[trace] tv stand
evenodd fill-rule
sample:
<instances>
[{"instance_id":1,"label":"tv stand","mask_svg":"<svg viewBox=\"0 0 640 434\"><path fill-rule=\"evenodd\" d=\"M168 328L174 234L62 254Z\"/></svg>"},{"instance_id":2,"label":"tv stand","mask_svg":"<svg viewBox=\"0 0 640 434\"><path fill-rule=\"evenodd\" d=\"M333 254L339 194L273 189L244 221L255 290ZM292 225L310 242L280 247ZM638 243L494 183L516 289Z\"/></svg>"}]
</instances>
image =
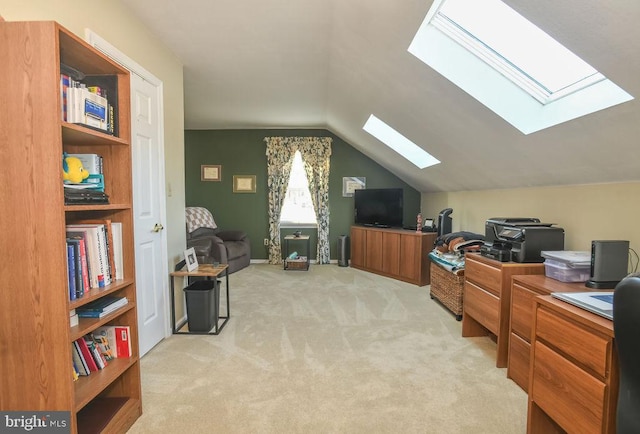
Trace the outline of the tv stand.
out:
<instances>
[{"instance_id":1,"label":"tv stand","mask_svg":"<svg viewBox=\"0 0 640 434\"><path fill-rule=\"evenodd\" d=\"M430 281L430 271L428 254L433 248L437 233L410 232L403 229L384 228L368 226L351 226L351 267L356 268L422 286L428 285Z\"/></svg>"}]
</instances>

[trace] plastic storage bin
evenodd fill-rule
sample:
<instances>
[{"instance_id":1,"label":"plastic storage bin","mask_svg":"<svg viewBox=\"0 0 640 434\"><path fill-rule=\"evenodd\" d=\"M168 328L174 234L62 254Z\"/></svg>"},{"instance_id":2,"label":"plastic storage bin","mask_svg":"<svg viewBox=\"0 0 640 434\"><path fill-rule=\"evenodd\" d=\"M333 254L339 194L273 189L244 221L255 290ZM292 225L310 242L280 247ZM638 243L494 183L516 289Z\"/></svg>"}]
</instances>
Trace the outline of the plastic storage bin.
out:
<instances>
[{"instance_id":1,"label":"plastic storage bin","mask_svg":"<svg viewBox=\"0 0 640 434\"><path fill-rule=\"evenodd\" d=\"M216 305L215 300L216 293L215 288L216 281L212 280L200 280L192 283L183 289L186 295L186 300L187 316L189 331L194 332L208 332L214 327L217 316L215 310Z\"/></svg>"},{"instance_id":2,"label":"plastic storage bin","mask_svg":"<svg viewBox=\"0 0 640 434\"><path fill-rule=\"evenodd\" d=\"M544 262L546 276L564 282L582 282L587 281L590 277L590 266L571 266L566 263L549 259L547 258Z\"/></svg>"}]
</instances>

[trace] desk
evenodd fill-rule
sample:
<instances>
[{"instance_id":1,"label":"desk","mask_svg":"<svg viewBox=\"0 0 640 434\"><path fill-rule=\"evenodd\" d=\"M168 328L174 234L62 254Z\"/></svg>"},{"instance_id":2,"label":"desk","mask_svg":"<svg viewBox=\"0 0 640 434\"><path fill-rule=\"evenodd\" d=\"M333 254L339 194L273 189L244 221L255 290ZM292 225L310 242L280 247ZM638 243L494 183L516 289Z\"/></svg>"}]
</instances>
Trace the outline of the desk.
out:
<instances>
[{"instance_id":1,"label":"desk","mask_svg":"<svg viewBox=\"0 0 640 434\"><path fill-rule=\"evenodd\" d=\"M228 321L230 317L229 284L228 264L221 264L217 265L207 264L203 264L193 271L188 271L182 270L185 264L184 260L176 265L176 271L170 273L171 321L173 334L207 334L218 335ZM211 331L205 332L179 331L186 324L186 320L177 326L175 323L175 305L174 282L176 277L204 277L208 280L214 280L214 300L215 310L214 317L215 325ZM226 281L225 283L226 293L226 316L219 316L220 302L220 289L217 277L224 273ZM219 319L223 319L223 323L219 324Z\"/></svg>"},{"instance_id":2,"label":"desk","mask_svg":"<svg viewBox=\"0 0 640 434\"><path fill-rule=\"evenodd\" d=\"M527 430L528 434L541 433L560 433L579 434L600 433L613 434L617 431L615 426L618 391L619 372L613 332L613 322L547 295L535 297L533 311L533 329L531 347Z\"/></svg>"},{"instance_id":3,"label":"desk","mask_svg":"<svg viewBox=\"0 0 640 434\"><path fill-rule=\"evenodd\" d=\"M497 355L496 366L500 368L507 367L509 340L509 329L511 298L511 282L512 276L519 275L544 274L544 263L528 263L502 262L474 253L465 254L465 279L463 297L462 337L486 336L490 334L496 337L497 349Z\"/></svg>"},{"instance_id":4,"label":"desk","mask_svg":"<svg viewBox=\"0 0 640 434\"><path fill-rule=\"evenodd\" d=\"M562 282L543 275L517 275L512 277L508 355L507 378L513 379L526 393L528 390L530 363L531 336L532 328L534 299L539 295L549 295L553 292L575 292L586 291L584 282L576 283Z\"/></svg>"}]
</instances>

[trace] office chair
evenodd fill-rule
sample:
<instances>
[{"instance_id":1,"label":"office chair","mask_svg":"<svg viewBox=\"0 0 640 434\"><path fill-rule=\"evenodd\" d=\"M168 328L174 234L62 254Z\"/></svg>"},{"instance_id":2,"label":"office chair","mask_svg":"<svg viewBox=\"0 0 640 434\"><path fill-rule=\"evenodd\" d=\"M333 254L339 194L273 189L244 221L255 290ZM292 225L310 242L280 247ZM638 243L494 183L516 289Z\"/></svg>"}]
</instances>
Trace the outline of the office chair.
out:
<instances>
[{"instance_id":1,"label":"office chair","mask_svg":"<svg viewBox=\"0 0 640 434\"><path fill-rule=\"evenodd\" d=\"M618 353L620 376L616 422L618 434L635 434L640 433L640 304L640 275L632 275L622 280L616 287L614 291L613 312L613 321L616 346Z\"/></svg>"}]
</instances>

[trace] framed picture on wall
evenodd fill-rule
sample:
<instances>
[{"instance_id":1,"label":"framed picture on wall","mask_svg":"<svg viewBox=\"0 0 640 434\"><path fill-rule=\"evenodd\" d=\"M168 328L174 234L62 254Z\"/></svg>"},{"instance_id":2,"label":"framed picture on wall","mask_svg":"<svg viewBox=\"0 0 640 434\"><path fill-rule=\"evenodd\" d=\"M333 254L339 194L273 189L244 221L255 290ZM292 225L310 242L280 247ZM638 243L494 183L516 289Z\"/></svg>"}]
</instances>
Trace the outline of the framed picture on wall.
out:
<instances>
[{"instance_id":1,"label":"framed picture on wall","mask_svg":"<svg viewBox=\"0 0 640 434\"><path fill-rule=\"evenodd\" d=\"M221 165L201 165L201 181L221 181Z\"/></svg>"},{"instance_id":2,"label":"framed picture on wall","mask_svg":"<svg viewBox=\"0 0 640 434\"><path fill-rule=\"evenodd\" d=\"M256 193L256 175L233 175L233 193Z\"/></svg>"},{"instance_id":3,"label":"framed picture on wall","mask_svg":"<svg viewBox=\"0 0 640 434\"><path fill-rule=\"evenodd\" d=\"M353 197L355 189L362 189L366 188L366 177L343 177L343 197Z\"/></svg>"}]
</instances>

